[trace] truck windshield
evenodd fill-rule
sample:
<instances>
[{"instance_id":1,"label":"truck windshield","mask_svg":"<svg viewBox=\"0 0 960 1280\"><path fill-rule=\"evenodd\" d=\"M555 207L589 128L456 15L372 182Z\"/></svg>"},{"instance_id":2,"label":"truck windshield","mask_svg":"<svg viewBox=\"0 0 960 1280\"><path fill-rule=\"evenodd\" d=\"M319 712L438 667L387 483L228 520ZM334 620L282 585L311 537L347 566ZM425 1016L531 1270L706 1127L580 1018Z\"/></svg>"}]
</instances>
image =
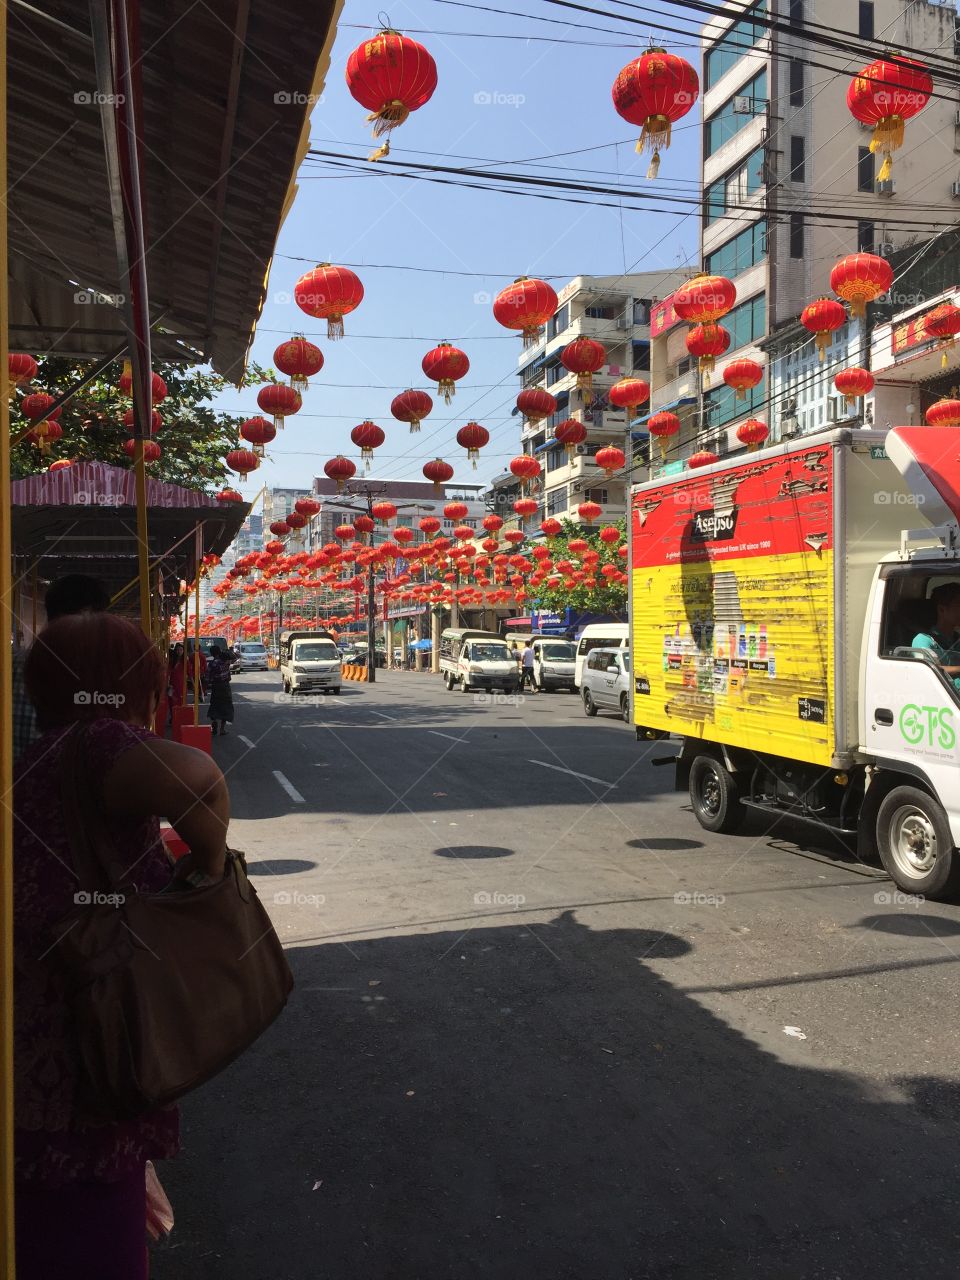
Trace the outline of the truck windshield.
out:
<instances>
[{"instance_id":1,"label":"truck windshield","mask_svg":"<svg viewBox=\"0 0 960 1280\"><path fill-rule=\"evenodd\" d=\"M575 658L575 646L571 643L555 643L541 645L541 655L544 660L553 661L573 661Z\"/></svg>"},{"instance_id":2,"label":"truck windshield","mask_svg":"<svg viewBox=\"0 0 960 1280\"><path fill-rule=\"evenodd\" d=\"M504 644L487 643L489 644L474 644L471 648L470 659L474 661L507 661L509 657L509 652Z\"/></svg>"},{"instance_id":3,"label":"truck windshield","mask_svg":"<svg viewBox=\"0 0 960 1280\"><path fill-rule=\"evenodd\" d=\"M332 642L315 641L297 643L295 647L295 656L298 661L328 661L337 660L338 654L336 647Z\"/></svg>"}]
</instances>

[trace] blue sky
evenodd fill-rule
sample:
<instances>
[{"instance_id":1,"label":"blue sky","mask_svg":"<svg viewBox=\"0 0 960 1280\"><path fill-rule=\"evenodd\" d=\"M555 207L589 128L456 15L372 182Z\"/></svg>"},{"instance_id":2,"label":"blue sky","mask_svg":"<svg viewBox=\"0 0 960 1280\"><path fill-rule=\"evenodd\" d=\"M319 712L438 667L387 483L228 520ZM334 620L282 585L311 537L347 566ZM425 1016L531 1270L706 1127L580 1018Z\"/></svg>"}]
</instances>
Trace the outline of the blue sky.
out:
<instances>
[{"instance_id":1,"label":"blue sky","mask_svg":"<svg viewBox=\"0 0 960 1280\"><path fill-rule=\"evenodd\" d=\"M281 234L252 358L269 366L276 344L297 330L315 336L327 363L305 393L304 405L268 450L269 458L241 489L250 498L262 484L305 487L337 451L359 460L348 434L355 424L370 417L388 433L371 472L371 477L420 480L423 462L439 454L453 464L457 481L482 482L503 469L519 447L519 418L510 416L518 389L516 370L521 341L495 323L489 299L518 274L564 277L671 268L694 259L698 244L697 216L604 208L471 191L369 172L352 178L308 161L301 171L299 193ZM643 185L648 158L634 153L637 132L614 112L609 90L618 71L647 47L647 29L624 36L478 12L427 0L390 6L389 22L427 46L438 64L439 85L433 99L392 134L392 159L432 163L518 162L589 147L583 154L548 160L528 171L547 176L573 176L610 184L619 172L632 185ZM312 111L312 146L364 156L373 148L364 110L345 88L344 67L350 53L377 25L377 9L347 0L323 97ZM286 300L298 275L323 260L353 265L365 285L365 301L346 321L346 339L329 343L319 323ZM419 368L422 357L440 338L454 341L467 352L472 366L449 408L434 394L435 409L418 436L390 416L390 400L407 385L434 390ZM699 171L699 105L678 125L652 190L694 195ZM486 425L492 436L475 473L454 438L458 428L472 418ZM219 406L233 412L257 412L254 389L224 394ZM665 43L699 67L697 48L690 33ZM574 42L564 44L495 38L495 34L554 37ZM561 19L565 11L527 0L530 11ZM627 24L597 18L596 25L630 31ZM399 270L371 264L396 264L430 271ZM485 36L455 36L448 32L486 32ZM657 20L672 20L666 8Z\"/></svg>"}]
</instances>

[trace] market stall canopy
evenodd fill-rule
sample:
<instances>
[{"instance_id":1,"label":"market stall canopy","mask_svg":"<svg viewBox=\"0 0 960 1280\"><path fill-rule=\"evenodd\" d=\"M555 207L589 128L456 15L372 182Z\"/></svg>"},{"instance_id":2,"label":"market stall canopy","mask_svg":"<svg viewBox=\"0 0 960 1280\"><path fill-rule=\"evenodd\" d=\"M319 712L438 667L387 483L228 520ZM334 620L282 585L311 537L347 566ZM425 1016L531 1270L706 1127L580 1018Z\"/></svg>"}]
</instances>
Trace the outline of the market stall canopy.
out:
<instances>
[{"instance_id":1,"label":"market stall canopy","mask_svg":"<svg viewBox=\"0 0 960 1280\"><path fill-rule=\"evenodd\" d=\"M156 358L210 362L223 376L238 380L265 294L266 278L279 229L295 192L295 174L308 144L308 117L322 89L342 0L236 0L214 5L171 0L163 5L141 6L141 50L131 50L142 92L148 287ZM100 101L89 7L64 0L46 0L42 7L12 0L8 20L10 346L39 354L106 356L126 340L120 280L107 179Z\"/></svg>"},{"instance_id":2,"label":"market stall canopy","mask_svg":"<svg viewBox=\"0 0 960 1280\"><path fill-rule=\"evenodd\" d=\"M72 573L84 573L101 579L113 595L137 577L137 554L135 478L133 471L99 462L83 462L63 470L36 475L14 482L11 487L13 548L20 574L36 569L40 578L48 580ZM147 495L150 556L161 576L161 596L175 613L180 580L191 581L195 575L195 528L202 524L203 554L221 555L234 539L248 513L247 503L222 503L205 494L148 478ZM135 591L126 600L135 606Z\"/></svg>"}]
</instances>

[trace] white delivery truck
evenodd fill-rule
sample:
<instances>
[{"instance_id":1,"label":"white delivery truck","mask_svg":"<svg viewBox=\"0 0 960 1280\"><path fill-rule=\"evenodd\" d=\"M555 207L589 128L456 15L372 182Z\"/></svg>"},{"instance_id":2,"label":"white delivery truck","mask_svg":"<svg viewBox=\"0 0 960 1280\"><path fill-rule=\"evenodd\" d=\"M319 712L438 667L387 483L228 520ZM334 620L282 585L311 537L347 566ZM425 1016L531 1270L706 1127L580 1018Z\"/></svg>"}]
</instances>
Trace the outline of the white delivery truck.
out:
<instances>
[{"instance_id":1,"label":"white delivery truck","mask_svg":"<svg viewBox=\"0 0 960 1280\"><path fill-rule=\"evenodd\" d=\"M460 629L447 629L442 632L440 640L440 670L443 675L447 689L452 690L459 684L464 692L474 689L500 689L506 692L517 692L519 688L519 668L513 653L499 635L478 630Z\"/></svg>"},{"instance_id":2,"label":"white delivery truck","mask_svg":"<svg viewBox=\"0 0 960 1280\"><path fill-rule=\"evenodd\" d=\"M337 694L341 692L342 673L340 653L330 632L320 630L282 631L280 638L279 661L284 693L292 694L323 691Z\"/></svg>"},{"instance_id":3,"label":"white delivery truck","mask_svg":"<svg viewBox=\"0 0 960 1280\"><path fill-rule=\"evenodd\" d=\"M905 892L939 898L960 891L960 644L954 635L960 614L960 428L897 427L889 431L835 429L633 488L631 496L630 595L633 718L639 739L678 735L682 743L675 759L677 789L687 789L699 823L709 831L733 831L749 808L809 820L855 841L861 857L879 856L892 879Z\"/></svg>"}]
</instances>

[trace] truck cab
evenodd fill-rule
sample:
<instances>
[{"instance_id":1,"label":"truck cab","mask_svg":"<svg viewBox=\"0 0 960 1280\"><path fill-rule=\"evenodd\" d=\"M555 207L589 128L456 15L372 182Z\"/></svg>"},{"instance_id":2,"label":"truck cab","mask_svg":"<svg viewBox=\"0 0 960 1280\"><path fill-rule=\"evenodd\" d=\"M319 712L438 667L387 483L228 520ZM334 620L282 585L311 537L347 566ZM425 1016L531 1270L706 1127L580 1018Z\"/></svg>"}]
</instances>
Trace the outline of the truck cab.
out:
<instances>
[{"instance_id":1,"label":"truck cab","mask_svg":"<svg viewBox=\"0 0 960 1280\"><path fill-rule=\"evenodd\" d=\"M519 687L519 671L516 660L504 640L495 633L465 629L445 629L441 636L440 647L440 668L448 690L452 690L459 685L465 693L473 689L499 689L505 692L516 692Z\"/></svg>"},{"instance_id":2,"label":"truck cab","mask_svg":"<svg viewBox=\"0 0 960 1280\"><path fill-rule=\"evenodd\" d=\"M309 692L340 693L342 680L341 656L332 635L326 631L282 632L280 639L280 670L284 692L292 695Z\"/></svg>"}]
</instances>

